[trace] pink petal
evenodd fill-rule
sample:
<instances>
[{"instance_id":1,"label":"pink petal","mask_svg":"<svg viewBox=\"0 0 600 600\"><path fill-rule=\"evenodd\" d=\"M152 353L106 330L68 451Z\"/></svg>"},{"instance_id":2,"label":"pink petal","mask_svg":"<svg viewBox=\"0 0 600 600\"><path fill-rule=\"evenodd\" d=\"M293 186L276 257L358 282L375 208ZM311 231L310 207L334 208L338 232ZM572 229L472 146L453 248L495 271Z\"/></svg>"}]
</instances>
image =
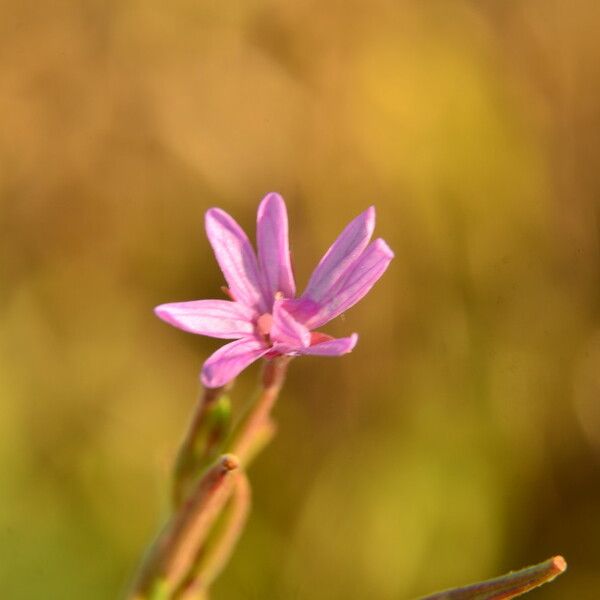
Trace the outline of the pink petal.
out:
<instances>
[{"instance_id":1,"label":"pink petal","mask_svg":"<svg viewBox=\"0 0 600 600\"><path fill-rule=\"evenodd\" d=\"M304 322L305 326L311 329L319 327L350 308L364 297L386 270L394 255L388 245L381 239L377 239L368 246L357 260L349 267L344 275L329 292L322 302L321 308Z\"/></svg>"},{"instance_id":2,"label":"pink petal","mask_svg":"<svg viewBox=\"0 0 600 600\"><path fill-rule=\"evenodd\" d=\"M258 314L252 309L239 303L222 300L201 300L197 301L163 304L154 309L156 315L166 322L182 330L197 334L226 339L235 339L254 334L253 320Z\"/></svg>"},{"instance_id":3,"label":"pink petal","mask_svg":"<svg viewBox=\"0 0 600 600\"><path fill-rule=\"evenodd\" d=\"M322 307L320 303L314 301L309 298L300 297L295 299L285 299L285 309L289 314L293 316L295 320L305 325L318 314Z\"/></svg>"},{"instance_id":4,"label":"pink petal","mask_svg":"<svg viewBox=\"0 0 600 600\"><path fill-rule=\"evenodd\" d=\"M271 341L275 344L279 343L290 348L303 348L310 345L311 337L310 331L299 322L290 314L286 308L287 301L283 300L278 300L274 302L273 316L273 320L270 332Z\"/></svg>"},{"instance_id":5,"label":"pink petal","mask_svg":"<svg viewBox=\"0 0 600 600\"><path fill-rule=\"evenodd\" d=\"M371 206L352 221L348 225L339 236L323 257L313 273L307 287L301 297L307 297L317 302L321 302L337 282L340 277L344 275L347 269L360 255L366 247L373 232L375 224L375 208Z\"/></svg>"},{"instance_id":6,"label":"pink petal","mask_svg":"<svg viewBox=\"0 0 600 600\"><path fill-rule=\"evenodd\" d=\"M350 336L343 338L335 338L331 340L322 342L301 350L302 354L310 355L329 356L339 356L351 352L355 346L358 340L358 335L355 333Z\"/></svg>"},{"instance_id":7,"label":"pink petal","mask_svg":"<svg viewBox=\"0 0 600 600\"><path fill-rule=\"evenodd\" d=\"M288 222L286 206L281 196L275 193L269 193L262 201L259 207L257 217L257 242L259 266L263 277L265 287L271 302L277 292L281 292L287 297L293 297L295 293L295 285L290 258L288 234Z\"/></svg>"},{"instance_id":8,"label":"pink petal","mask_svg":"<svg viewBox=\"0 0 600 600\"><path fill-rule=\"evenodd\" d=\"M212 208L207 211L205 219L205 226L207 235L212 246L217 260L235 300L249 307L258 308L261 312L265 312L267 308L261 288L258 264L254 251L245 233L233 218L225 212L217 208Z\"/></svg>"},{"instance_id":9,"label":"pink petal","mask_svg":"<svg viewBox=\"0 0 600 600\"><path fill-rule=\"evenodd\" d=\"M256 338L243 338L227 344L220 348L207 359L202 368L201 379L203 385L210 388L219 387L224 385L233 379L245 368L260 357L269 352L269 348L260 340Z\"/></svg>"}]
</instances>

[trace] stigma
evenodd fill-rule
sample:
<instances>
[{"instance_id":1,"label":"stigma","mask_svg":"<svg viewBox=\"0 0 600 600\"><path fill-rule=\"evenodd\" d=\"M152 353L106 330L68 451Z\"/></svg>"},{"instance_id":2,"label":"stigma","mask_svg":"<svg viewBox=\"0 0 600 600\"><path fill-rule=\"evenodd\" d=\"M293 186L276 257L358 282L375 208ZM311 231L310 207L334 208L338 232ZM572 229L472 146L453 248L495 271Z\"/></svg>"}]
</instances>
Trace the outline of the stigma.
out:
<instances>
[{"instance_id":1,"label":"stigma","mask_svg":"<svg viewBox=\"0 0 600 600\"><path fill-rule=\"evenodd\" d=\"M272 314L268 313L262 313L258 318L256 324L258 334L264 338L268 339L271 331L273 320Z\"/></svg>"}]
</instances>

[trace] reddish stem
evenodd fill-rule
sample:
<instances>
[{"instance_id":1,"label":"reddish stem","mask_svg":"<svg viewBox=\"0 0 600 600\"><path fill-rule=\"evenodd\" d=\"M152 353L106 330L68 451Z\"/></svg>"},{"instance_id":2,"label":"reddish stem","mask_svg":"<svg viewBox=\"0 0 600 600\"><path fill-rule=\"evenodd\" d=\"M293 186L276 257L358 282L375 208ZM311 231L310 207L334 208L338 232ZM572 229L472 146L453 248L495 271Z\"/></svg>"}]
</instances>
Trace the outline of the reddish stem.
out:
<instances>
[{"instance_id":1,"label":"reddish stem","mask_svg":"<svg viewBox=\"0 0 600 600\"><path fill-rule=\"evenodd\" d=\"M263 437L266 429L271 429L270 414L284 382L288 364L292 358L281 356L268 361L265 366L262 377L262 387L259 397L246 417L241 423L230 444L229 451L239 457L242 463L246 465L253 454L258 439Z\"/></svg>"},{"instance_id":2,"label":"reddish stem","mask_svg":"<svg viewBox=\"0 0 600 600\"><path fill-rule=\"evenodd\" d=\"M232 472L239 467L239 461L234 455L224 455L197 483L186 500L159 536L144 563L130 598L145 598L158 583L165 594L174 592L188 573L201 547L211 530L212 526L229 498L232 482Z\"/></svg>"}]
</instances>

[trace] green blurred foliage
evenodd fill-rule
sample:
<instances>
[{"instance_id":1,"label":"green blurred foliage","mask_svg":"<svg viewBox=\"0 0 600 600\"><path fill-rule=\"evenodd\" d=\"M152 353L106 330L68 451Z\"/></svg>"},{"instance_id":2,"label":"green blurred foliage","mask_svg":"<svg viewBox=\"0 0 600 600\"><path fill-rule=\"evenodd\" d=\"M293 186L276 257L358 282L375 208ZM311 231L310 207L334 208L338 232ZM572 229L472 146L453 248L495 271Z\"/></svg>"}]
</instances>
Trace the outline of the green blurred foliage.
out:
<instances>
[{"instance_id":1,"label":"green blurred foliage","mask_svg":"<svg viewBox=\"0 0 600 600\"><path fill-rule=\"evenodd\" d=\"M258 200L268 191L279 190L288 201L295 266L300 285L345 223L370 203L377 204L379 233L397 252L392 267L366 300L330 327L331 334L361 332L359 346L340 360L310 358L294 361L277 413L278 437L253 468L254 512L238 551L214 592L219 600L247 598L332 600L353 598L400 599L497 574L562 552L570 562L569 574L537 594L541 598L597 599L600 588L600 316L599 253L600 143L600 7L594 0L462 0L341 2L45 1L3 2L0 11L0 587L3 598L103 599L117 597L165 512L170 466L198 391L198 367L219 343L169 329L150 310L161 302L219 296L222 281L202 231L203 211L216 204L227 210L252 231ZM256 366L243 374L232 394L240 404L258 377Z\"/></svg>"}]
</instances>

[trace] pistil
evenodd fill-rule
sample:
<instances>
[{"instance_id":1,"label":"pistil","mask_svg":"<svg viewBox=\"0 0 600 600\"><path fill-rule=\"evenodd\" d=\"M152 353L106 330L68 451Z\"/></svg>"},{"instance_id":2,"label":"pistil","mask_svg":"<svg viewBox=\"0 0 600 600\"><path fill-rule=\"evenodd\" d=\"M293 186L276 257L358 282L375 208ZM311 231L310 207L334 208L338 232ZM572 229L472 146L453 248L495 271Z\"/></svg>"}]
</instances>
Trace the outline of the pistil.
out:
<instances>
[{"instance_id":1,"label":"pistil","mask_svg":"<svg viewBox=\"0 0 600 600\"><path fill-rule=\"evenodd\" d=\"M272 326L273 320L273 316L269 313L262 313L258 318L256 324L258 334L263 337L266 341L270 343L270 333Z\"/></svg>"}]
</instances>

